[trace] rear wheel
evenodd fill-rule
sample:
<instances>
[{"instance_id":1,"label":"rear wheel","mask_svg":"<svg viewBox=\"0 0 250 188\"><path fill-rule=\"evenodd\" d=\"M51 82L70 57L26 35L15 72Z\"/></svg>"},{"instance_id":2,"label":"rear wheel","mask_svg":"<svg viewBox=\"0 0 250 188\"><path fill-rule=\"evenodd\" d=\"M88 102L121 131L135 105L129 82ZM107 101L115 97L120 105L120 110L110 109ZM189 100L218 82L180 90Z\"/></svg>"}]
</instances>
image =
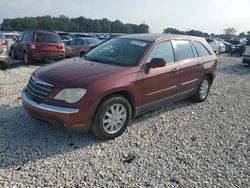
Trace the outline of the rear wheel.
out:
<instances>
[{"instance_id":1,"label":"rear wheel","mask_svg":"<svg viewBox=\"0 0 250 188\"><path fill-rule=\"evenodd\" d=\"M250 60L247 60L243 58L242 63L242 64L246 64L250 65Z\"/></svg>"},{"instance_id":2,"label":"rear wheel","mask_svg":"<svg viewBox=\"0 0 250 188\"><path fill-rule=\"evenodd\" d=\"M27 65L32 63L32 62L28 54L26 53L28 52L24 52L23 59L24 64Z\"/></svg>"},{"instance_id":3,"label":"rear wheel","mask_svg":"<svg viewBox=\"0 0 250 188\"><path fill-rule=\"evenodd\" d=\"M205 101L208 96L210 89L211 85L211 81L208 76L204 76L202 79L200 84L197 90L193 96L191 97L193 101L194 100L196 102L200 102Z\"/></svg>"},{"instance_id":4,"label":"rear wheel","mask_svg":"<svg viewBox=\"0 0 250 188\"><path fill-rule=\"evenodd\" d=\"M125 130L131 118L131 108L130 104L127 99L123 97L118 95L114 95L114 96L108 98L100 104L95 114L91 128L92 133L99 138L104 140L108 140L113 139L121 135Z\"/></svg>"},{"instance_id":5,"label":"rear wheel","mask_svg":"<svg viewBox=\"0 0 250 188\"><path fill-rule=\"evenodd\" d=\"M15 54L14 49L11 49L10 54L12 59L16 59L17 58Z\"/></svg>"}]
</instances>

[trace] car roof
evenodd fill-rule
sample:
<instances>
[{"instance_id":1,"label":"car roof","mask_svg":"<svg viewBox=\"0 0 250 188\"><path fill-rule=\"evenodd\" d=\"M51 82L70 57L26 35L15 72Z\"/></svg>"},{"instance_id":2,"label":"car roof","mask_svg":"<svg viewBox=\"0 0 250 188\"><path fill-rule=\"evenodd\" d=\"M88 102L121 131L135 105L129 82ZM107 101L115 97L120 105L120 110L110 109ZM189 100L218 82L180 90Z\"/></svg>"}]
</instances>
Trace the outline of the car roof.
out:
<instances>
[{"instance_id":1,"label":"car roof","mask_svg":"<svg viewBox=\"0 0 250 188\"><path fill-rule=\"evenodd\" d=\"M196 40L200 40L203 38L198 37L182 35L166 34L128 34L130 35L121 36L116 38L123 38L139 40L149 41L152 42L160 40L169 39L167 40L176 39L187 39L191 40L196 39Z\"/></svg>"}]
</instances>

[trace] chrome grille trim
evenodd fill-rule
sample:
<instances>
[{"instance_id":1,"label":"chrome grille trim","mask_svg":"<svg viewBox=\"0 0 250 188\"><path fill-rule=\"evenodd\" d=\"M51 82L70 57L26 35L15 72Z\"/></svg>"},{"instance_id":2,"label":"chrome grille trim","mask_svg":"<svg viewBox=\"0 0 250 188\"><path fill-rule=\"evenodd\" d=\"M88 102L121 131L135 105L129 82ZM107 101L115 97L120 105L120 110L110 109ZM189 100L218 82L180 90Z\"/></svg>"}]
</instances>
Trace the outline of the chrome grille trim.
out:
<instances>
[{"instance_id":1,"label":"chrome grille trim","mask_svg":"<svg viewBox=\"0 0 250 188\"><path fill-rule=\"evenodd\" d=\"M45 82L44 82L33 76L31 76L27 87L27 91L31 97L32 97L34 101L39 103L46 99L47 98L49 94L52 90L54 86Z\"/></svg>"}]
</instances>

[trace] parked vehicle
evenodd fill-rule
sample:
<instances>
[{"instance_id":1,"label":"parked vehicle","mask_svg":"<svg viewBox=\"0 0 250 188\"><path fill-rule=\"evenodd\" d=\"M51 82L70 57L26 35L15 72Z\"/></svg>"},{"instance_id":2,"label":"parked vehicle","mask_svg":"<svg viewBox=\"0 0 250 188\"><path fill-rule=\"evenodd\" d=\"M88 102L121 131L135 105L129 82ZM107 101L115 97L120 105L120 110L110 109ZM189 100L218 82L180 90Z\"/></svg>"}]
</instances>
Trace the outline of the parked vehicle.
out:
<instances>
[{"instance_id":1,"label":"parked vehicle","mask_svg":"<svg viewBox=\"0 0 250 188\"><path fill-rule=\"evenodd\" d=\"M72 39L78 38L82 38L93 37L88 34L74 33L76 34L71 34Z\"/></svg>"},{"instance_id":2,"label":"parked vehicle","mask_svg":"<svg viewBox=\"0 0 250 188\"><path fill-rule=\"evenodd\" d=\"M206 40L212 48L213 49L215 53L219 53L220 51L220 44L216 39L212 38L206 38Z\"/></svg>"},{"instance_id":3,"label":"parked vehicle","mask_svg":"<svg viewBox=\"0 0 250 188\"><path fill-rule=\"evenodd\" d=\"M15 41L20 35L19 33L1 33L6 36L4 37L7 39L8 43L8 50L10 53L10 48Z\"/></svg>"},{"instance_id":4,"label":"parked vehicle","mask_svg":"<svg viewBox=\"0 0 250 188\"><path fill-rule=\"evenodd\" d=\"M246 64L250 65L250 38L247 42L243 51L243 57L242 64Z\"/></svg>"},{"instance_id":5,"label":"parked vehicle","mask_svg":"<svg viewBox=\"0 0 250 188\"><path fill-rule=\"evenodd\" d=\"M42 60L60 60L64 58L65 58L65 49L64 44L60 37L57 33L52 32L40 31L26 31L21 34L19 38L11 47L11 57L14 59L22 59L24 60L24 64L29 64L33 61Z\"/></svg>"},{"instance_id":6,"label":"parked vehicle","mask_svg":"<svg viewBox=\"0 0 250 188\"><path fill-rule=\"evenodd\" d=\"M246 42L239 41L237 40L233 40L235 41L231 41L232 45L230 54L233 55L237 54L241 56L242 56L245 46Z\"/></svg>"},{"instance_id":7,"label":"parked vehicle","mask_svg":"<svg viewBox=\"0 0 250 188\"><path fill-rule=\"evenodd\" d=\"M86 38L79 38L73 39L70 43L70 45L66 45L66 57L81 57L88 53L91 50L97 46L101 43L102 43L102 41L96 38L93 38L90 37Z\"/></svg>"},{"instance_id":8,"label":"parked vehicle","mask_svg":"<svg viewBox=\"0 0 250 188\"><path fill-rule=\"evenodd\" d=\"M168 102L179 100L190 97L196 102L200 102L206 100L211 86L215 77L215 73L217 64L217 58L209 44L202 38L186 36L148 34L140 34L138 35L128 35L110 40L98 46L82 58L66 61L42 67L33 73L26 88L22 93L22 97L23 105L27 112L34 117L50 122L63 124L64 126L83 131L91 130L93 134L102 139L112 139L122 134L126 128L131 118L163 106Z\"/></svg>"},{"instance_id":9,"label":"parked vehicle","mask_svg":"<svg viewBox=\"0 0 250 188\"><path fill-rule=\"evenodd\" d=\"M225 52L227 53L231 53L232 48L232 44L228 42L224 41L223 40L223 44L225 45Z\"/></svg>"},{"instance_id":10,"label":"parked vehicle","mask_svg":"<svg viewBox=\"0 0 250 188\"><path fill-rule=\"evenodd\" d=\"M4 34L0 33L0 67L5 69L5 67L6 69L9 63L9 59L8 46L8 41L5 36Z\"/></svg>"},{"instance_id":11,"label":"parked vehicle","mask_svg":"<svg viewBox=\"0 0 250 188\"><path fill-rule=\"evenodd\" d=\"M72 39L71 35L69 33L63 32L56 32L60 37L64 43L65 45L69 45L69 44Z\"/></svg>"}]
</instances>

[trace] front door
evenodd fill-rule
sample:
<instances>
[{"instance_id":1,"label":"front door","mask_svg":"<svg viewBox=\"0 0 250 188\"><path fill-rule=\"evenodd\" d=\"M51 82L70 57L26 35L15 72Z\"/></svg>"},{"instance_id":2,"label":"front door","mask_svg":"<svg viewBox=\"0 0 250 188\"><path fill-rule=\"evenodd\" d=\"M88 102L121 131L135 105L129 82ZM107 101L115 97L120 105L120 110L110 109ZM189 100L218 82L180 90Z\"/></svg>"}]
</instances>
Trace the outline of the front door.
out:
<instances>
[{"instance_id":1,"label":"front door","mask_svg":"<svg viewBox=\"0 0 250 188\"><path fill-rule=\"evenodd\" d=\"M166 64L164 67L156 68L152 68L147 72L143 72L143 93L142 100L143 106L153 104L158 102L163 101L168 98L177 94L177 92L179 81L179 66L174 61L174 54L172 45L171 41L164 41L155 46L148 58L146 63L148 63L154 58L160 58L165 60Z\"/></svg>"}]
</instances>

